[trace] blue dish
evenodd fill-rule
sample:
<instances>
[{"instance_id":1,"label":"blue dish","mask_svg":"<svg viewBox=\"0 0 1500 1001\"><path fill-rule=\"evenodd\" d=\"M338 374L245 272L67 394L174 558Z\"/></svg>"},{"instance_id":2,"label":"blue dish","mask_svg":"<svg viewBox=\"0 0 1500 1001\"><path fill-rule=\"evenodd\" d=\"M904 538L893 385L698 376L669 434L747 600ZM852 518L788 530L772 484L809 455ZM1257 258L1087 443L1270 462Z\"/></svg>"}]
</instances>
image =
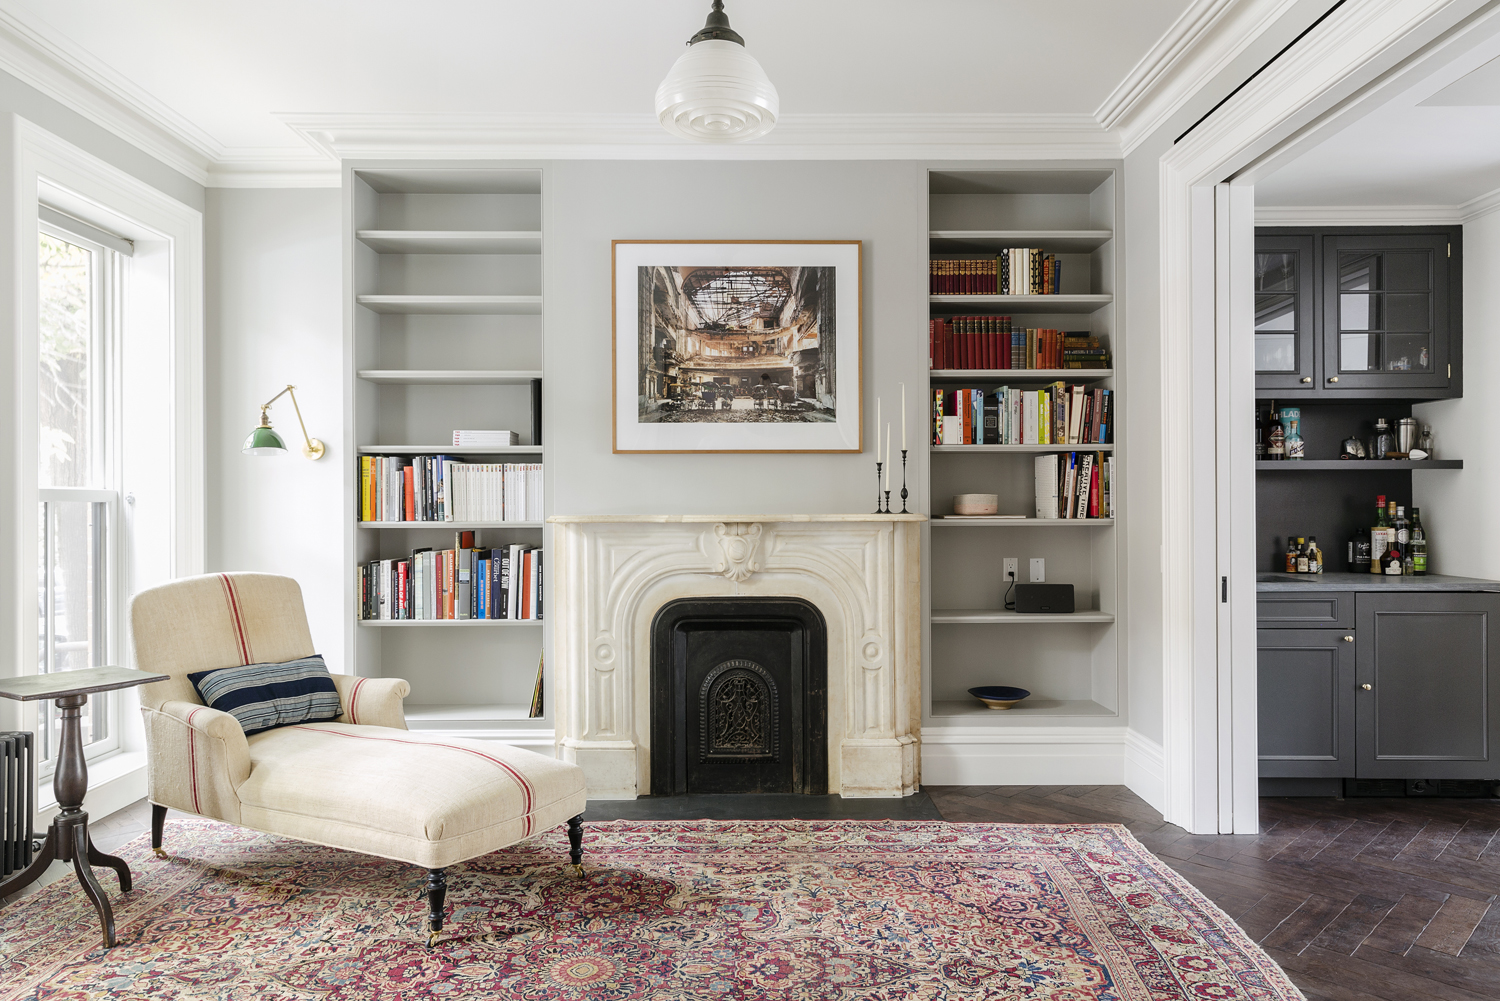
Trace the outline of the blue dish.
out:
<instances>
[{"instance_id":1,"label":"blue dish","mask_svg":"<svg viewBox=\"0 0 1500 1001\"><path fill-rule=\"evenodd\" d=\"M998 710L1007 710L1017 703L1029 697L1031 693L1024 689L1006 686L982 686L969 689L968 693L985 704L988 708Z\"/></svg>"}]
</instances>

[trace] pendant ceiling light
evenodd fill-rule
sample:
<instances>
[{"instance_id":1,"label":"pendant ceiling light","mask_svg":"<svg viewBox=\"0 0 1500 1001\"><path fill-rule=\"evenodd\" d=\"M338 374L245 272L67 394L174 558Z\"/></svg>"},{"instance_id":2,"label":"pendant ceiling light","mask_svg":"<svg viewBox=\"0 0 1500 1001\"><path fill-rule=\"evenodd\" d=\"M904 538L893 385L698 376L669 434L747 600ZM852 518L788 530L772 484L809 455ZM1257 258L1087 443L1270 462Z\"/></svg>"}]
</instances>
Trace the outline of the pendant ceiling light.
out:
<instances>
[{"instance_id":1,"label":"pendant ceiling light","mask_svg":"<svg viewBox=\"0 0 1500 1001\"><path fill-rule=\"evenodd\" d=\"M744 141L769 133L779 113L779 98L775 88L756 59L745 50L743 38L730 27L722 0L714 0L704 28L687 41L689 48L674 65L656 92L655 107L661 124L671 133L694 141L723 143Z\"/></svg>"}]
</instances>

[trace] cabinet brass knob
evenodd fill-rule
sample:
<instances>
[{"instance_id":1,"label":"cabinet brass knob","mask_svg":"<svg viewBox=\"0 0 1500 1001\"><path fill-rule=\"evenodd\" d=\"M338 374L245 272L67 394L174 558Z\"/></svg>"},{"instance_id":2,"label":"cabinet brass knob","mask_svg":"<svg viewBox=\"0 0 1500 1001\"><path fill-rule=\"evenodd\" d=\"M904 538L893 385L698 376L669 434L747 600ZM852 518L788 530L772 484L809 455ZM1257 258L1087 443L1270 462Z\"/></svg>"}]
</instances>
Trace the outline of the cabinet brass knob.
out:
<instances>
[{"instance_id":1,"label":"cabinet brass knob","mask_svg":"<svg viewBox=\"0 0 1500 1001\"><path fill-rule=\"evenodd\" d=\"M1347 635L1343 637L1343 642L1353 642L1355 638L1353 635Z\"/></svg>"},{"instance_id":2,"label":"cabinet brass knob","mask_svg":"<svg viewBox=\"0 0 1500 1001\"><path fill-rule=\"evenodd\" d=\"M1303 377L1300 381L1305 384L1313 382L1312 377Z\"/></svg>"},{"instance_id":3,"label":"cabinet brass knob","mask_svg":"<svg viewBox=\"0 0 1500 1001\"><path fill-rule=\"evenodd\" d=\"M1333 377L1329 377L1327 381L1330 383L1339 383L1339 377L1335 376Z\"/></svg>"},{"instance_id":4,"label":"cabinet brass knob","mask_svg":"<svg viewBox=\"0 0 1500 1001\"><path fill-rule=\"evenodd\" d=\"M1360 687L1364 690L1371 691L1373 687L1371 684L1362 684Z\"/></svg>"}]
</instances>

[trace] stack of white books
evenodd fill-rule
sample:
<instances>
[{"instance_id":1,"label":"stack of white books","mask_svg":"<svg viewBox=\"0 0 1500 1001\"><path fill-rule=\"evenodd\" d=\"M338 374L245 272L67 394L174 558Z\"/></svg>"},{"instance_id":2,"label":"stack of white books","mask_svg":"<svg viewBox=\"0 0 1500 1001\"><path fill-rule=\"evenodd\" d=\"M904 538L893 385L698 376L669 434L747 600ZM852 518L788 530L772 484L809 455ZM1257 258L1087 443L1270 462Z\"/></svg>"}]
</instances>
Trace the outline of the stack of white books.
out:
<instances>
[{"instance_id":1,"label":"stack of white books","mask_svg":"<svg viewBox=\"0 0 1500 1001\"><path fill-rule=\"evenodd\" d=\"M452 444L456 446L469 447L496 447L515 446L519 444L519 436L517 432L505 430L454 430Z\"/></svg>"}]
</instances>

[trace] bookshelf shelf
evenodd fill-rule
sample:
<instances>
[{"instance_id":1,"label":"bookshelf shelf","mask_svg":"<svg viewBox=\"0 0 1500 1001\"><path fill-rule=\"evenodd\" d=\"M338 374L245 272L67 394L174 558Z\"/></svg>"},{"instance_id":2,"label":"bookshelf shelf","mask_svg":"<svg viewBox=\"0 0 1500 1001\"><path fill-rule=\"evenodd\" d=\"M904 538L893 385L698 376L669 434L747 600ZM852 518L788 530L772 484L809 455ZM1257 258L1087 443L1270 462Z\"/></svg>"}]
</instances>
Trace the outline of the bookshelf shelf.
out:
<instances>
[{"instance_id":1,"label":"bookshelf shelf","mask_svg":"<svg viewBox=\"0 0 1500 1001\"><path fill-rule=\"evenodd\" d=\"M1064 314L1085 314L1092 313L1113 303L1113 295L1107 294L1006 295L968 294L964 295L930 295L929 300L936 311L961 314L968 313Z\"/></svg>"},{"instance_id":2,"label":"bookshelf shelf","mask_svg":"<svg viewBox=\"0 0 1500 1001\"><path fill-rule=\"evenodd\" d=\"M460 531L465 530L492 529L539 529L544 527L544 522L516 521L475 522L441 521L409 521L389 522L361 521L356 523L358 528L387 530L416 529L444 529Z\"/></svg>"},{"instance_id":3,"label":"bookshelf shelf","mask_svg":"<svg viewBox=\"0 0 1500 1001\"><path fill-rule=\"evenodd\" d=\"M1089 623L1099 624L1115 622L1115 617L1112 613L1094 610L1087 610L1070 613L1019 613L1002 609L933 609L931 619L933 625L944 624L966 625L983 624L1025 625Z\"/></svg>"},{"instance_id":4,"label":"bookshelf shelf","mask_svg":"<svg viewBox=\"0 0 1500 1001\"><path fill-rule=\"evenodd\" d=\"M951 229L929 231L930 250L936 254L993 253L1012 247L1035 247L1054 254L1085 254L1098 249L1114 238L1111 229L1055 229L976 230Z\"/></svg>"},{"instance_id":5,"label":"bookshelf shelf","mask_svg":"<svg viewBox=\"0 0 1500 1001\"><path fill-rule=\"evenodd\" d=\"M933 527L1000 527L1037 528L1112 527L1115 522L1113 518L1064 519L1045 519L1033 517L1011 518L957 517L936 515L931 518L930 522Z\"/></svg>"},{"instance_id":6,"label":"bookshelf shelf","mask_svg":"<svg viewBox=\"0 0 1500 1001\"><path fill-rule=\"evenodd\" d=\"M987 452L1004 453L1057 453L1080 452L1113 452L1114 444L1066 445L1000 445L933 445L930 450L934 453L983 453Z\"/></svg>"},{"instance_id":7,"label":"bookshelf shelf","mask_svg":"<svg viewBox=\"0 0 1500 1001\"><path fill-rule=\"evenodd\" d=\"M409 620L364 619L356 620L361 627L404 628L499 628L540 627L547 620L543 619L509 619Z\"/></svg>"},{"instance_id":8,"label":"bookshelf shelf","mask_svg":"<svg viewBox=\"0 0 1500 1001\"><path fill-rule=\"evenodd\" d=\"M1039 698L1032 696L1008 710L992 710L975 700L933 701L931 715L935 718L964 720L963 725L973 723L1003 725L1012 724L1026 717L1057 717L1066 716L1089 717L1117 717L1117 712L1091 700L1055 700Z\"/></svg>"},{"instance_id":9,"label":"bookshelf shelf","mask_svg":"<svg viewBox=\"0 0 1500 1001\"><path fill-rule=\"evenodd\" d=\"M370 294L356 296L356 303L377 313L392 314L455 315L540 315L542 310L542 297L533 295L397 295Z\"/></svg>"},{"instance_id":10,"label":"bookshelf shelf","mask_svg":"<svg viewBox=\"0 0 1500 1001\"><path fill-rule=\"evenodd\" d=\"M358 454L399 455L407 454L426 455L501 456L544 456L544 448L540 446L519 445L515 446L456 446L441 444L428 444L422 445L403 444L399 445L365 445L357 446Z\"/></svg>"},{"instance_id":11,"label":"bookshelf shelf","mask_svg":"<svg viewBox=\"0 0 1500 1001\"><path fill-rule=\"evenodd\" d=\"M534 380L541 379L543 374L540 370L379 370L367 369L356 372L360 379L378 384L435 385L525 385Z\"/></svg>"},{"instance_id":12,"label":"bookshelf shelf","mask_svg":"<svg viewBox=\"0 0 1500 1001\"><path fill-rule=\"evenodd\" d=\"M1012 383L1033 382L1053 382L1059 380L1082 383L1106 380L1114 377L1114 369L941 369L929 371L929 378L933 383L958 384L1006 382Z\"/></svg>"},{"instance_id":13,"label":"bookshelf shelf","mask_svg":"<svg viewBox=\"0 0 1500 1001\"><path fill-rule=\"evenodd\" d=\"M362 243L379 253L430 254L537 255L541 253L542 233L537 231L393 230L366 229L357 231L356 236Z\"/></svg>"},{"instance_id":14,"label":"bookshelf shelf","mask_svg":"<svg viewBox=\"0 0 1500 1001\"><path fill-rule=\"evenodd\" d=\"M1373 470L1402 470L1409 471L1447 469L1464 469L1463 460L1452 459L1446 460L1429 459L1423 460L1383 459L1379 460L1336 460L1261 460L1255 462L1256 472L1295 472L1328 471L1355 472Z\"/></svg>"}]
</instances>

